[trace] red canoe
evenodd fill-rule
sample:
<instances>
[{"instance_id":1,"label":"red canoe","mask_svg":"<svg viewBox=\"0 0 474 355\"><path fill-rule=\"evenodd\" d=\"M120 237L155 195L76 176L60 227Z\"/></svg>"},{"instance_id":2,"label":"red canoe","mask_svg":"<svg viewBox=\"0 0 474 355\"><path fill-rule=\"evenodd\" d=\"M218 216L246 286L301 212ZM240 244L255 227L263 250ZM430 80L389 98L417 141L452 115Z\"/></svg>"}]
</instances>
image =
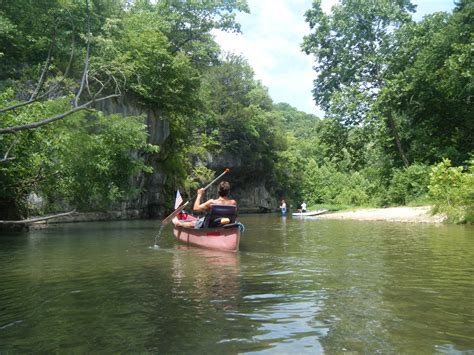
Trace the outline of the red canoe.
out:
<instances>
[{"instance_id":1,"label":"red canoe","mask_svg":"<svg viewBox=\"0 0 474 355\"><path fill-rule=\"evenodd\" d=\"M208 249L235 252L239 251L240 235L240 225L235 223L236 211L235 206L231 206L213 205L211 211L204 221L203 228L186 227L179 224L183 222L193 221L197 220L191 216L187 216L185 220L175 217L173 220L174 227L173 232L175 237L184 243ZM215 226L215 220L228 215L231 224L220 226Z\"/></svg>"},{"instance_id":2,"label":"red canoe","mask_svg":"<svg viewBox=\"0 0 474 355\"><path fill-rule=\"evenodd\" d=\"M239 248L240 236L240 230L238 225L228 228L219 227L217 228L199 228L201 229L188 228L180 226L175 226L173 230L174 236L181 241L188 244L208 249L219 250L224 251L237 252Z\"/></svg>"}]
</instances>

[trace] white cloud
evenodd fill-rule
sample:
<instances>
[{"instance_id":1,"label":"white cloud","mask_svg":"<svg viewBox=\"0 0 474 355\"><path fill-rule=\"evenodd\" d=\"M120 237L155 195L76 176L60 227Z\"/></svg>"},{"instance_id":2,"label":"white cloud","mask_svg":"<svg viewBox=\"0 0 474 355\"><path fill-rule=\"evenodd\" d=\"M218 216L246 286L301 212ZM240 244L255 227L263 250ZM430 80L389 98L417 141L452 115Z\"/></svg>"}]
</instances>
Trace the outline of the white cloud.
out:
<instances>
[{"instance_id":1,"label":"white cloud","mask_svg":"<svg viewBox=\"0 0 474 355\"><path fill-rule=\"evenodd\" d=\"M224 51L243 55L248 61L254 70L256 78L269 88L269 92L274 102L286 102L300 110L323 117L324 113L316 106L312 98L313 81L317 76L312 68L314 64L314 58L303 53L300 48L304 36L310 32L309 27L304 18L304 13L311 8L312 0L248 0L251 14L238 14L237 20L242 26L242 34L231 34L217 31L213 32L218 43ZM442 10L448 11L454 7L452 0L414 0L418 5L418 12L416 16L421 17L424 13ZM333 5L337 4L339 0L322 0L321 6L324 12L329 13Z\"/></svg>"},{"instance_id":2,"label":"white cloud","mask_svg":"<svg viewBox=\"0 0 474 355\"><path fill-rule=\"evenodd\" d=\"M331 13L331 10L333 6L340 2L337 0L323 0L321 4L321 7L323 11L327 14Z\"/></svg>"},{"instance_id":3,"label":"white cloud","mask_svg":"<svg viewBox=\"0 0 474 355\"><path fill-rule=\"evenodd\" d=\"M243 55L248 61L254 70L256 78L269 88L269 92L275 102L286 102L300 110L322 116L322 112L315 105L311 95L315 74L312 68L313 59L301 51L303 36L309 33L309 28L304 19L304 12L311 7L311 0L278 1L274 0L249 0L251 14L240 14L237 19L242 25L242 34L233 34L217 31L213 32L217 41L225 52L232 52Z\"/></svg>"}]
</instances>

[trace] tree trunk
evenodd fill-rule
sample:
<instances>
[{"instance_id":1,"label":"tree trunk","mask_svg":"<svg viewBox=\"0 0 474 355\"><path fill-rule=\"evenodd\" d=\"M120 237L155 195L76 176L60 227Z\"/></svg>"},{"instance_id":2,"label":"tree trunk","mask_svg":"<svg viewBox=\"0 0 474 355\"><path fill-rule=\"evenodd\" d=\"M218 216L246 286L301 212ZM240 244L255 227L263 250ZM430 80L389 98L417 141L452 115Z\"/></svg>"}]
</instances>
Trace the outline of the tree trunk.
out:
<instances>
[{"instance_id":1,"label":"tree trunk","mask_svg":"<svg viewBox=\"0 0 474 355\"><path fill-rule=\"evenodd\" d=\"M398 132L398 130L394 119L391 112L389 112L388 114L387 112L386 120L387 126L395 141L396 147L399 154L405 167L409 167L409 162L404 151Z\"/></svg>"},{"instance_id":2,"label":"tree trunk","mask_svg":"<svg viewBox=\"0 0 474 355\"><path fill-rule=\"evenodd\" d=\"M7 198L3 197L5 198L0 198L0 220L19 220L25 218L20 209L14 198ZM19 230L24 229L24 226L0 226L0 230Z\"/></svg>"},{"instance_id":3,"label":"tree trunk","mask_svg":"<svg viewBox=\"0 0 474 355\"><path fill-rule=\"evenodd\" d=\"M0 198L0 220L17 220L22 219L26 216L23 216L16 202L13 198Z\"/></svg>"}]
</instances>

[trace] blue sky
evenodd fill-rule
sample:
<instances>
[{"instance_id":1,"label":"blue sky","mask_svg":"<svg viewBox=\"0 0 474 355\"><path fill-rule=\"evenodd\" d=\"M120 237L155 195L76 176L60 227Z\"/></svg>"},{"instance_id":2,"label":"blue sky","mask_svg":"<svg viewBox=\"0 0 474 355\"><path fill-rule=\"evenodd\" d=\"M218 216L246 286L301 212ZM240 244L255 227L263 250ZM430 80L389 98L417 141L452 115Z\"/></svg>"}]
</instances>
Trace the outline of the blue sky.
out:
<instances>
[{"instance_id":1,"label":"blue sky","mask_svg":"<svg viewBox=\"0 0 474 355\"><path fill-rule=\"evenodd\" d=\"M225 51L243 55L254 69L256 78L262 82L269 90L270 95L275 102L286 102L302 111L323 117L324 113L314 104L311 92L316 74L312 68L315 59L301 52L300 46L303 36L309 33L309 26L304 20L304 14L311 6L313 0L248 0L251 14L238 14L237 21L241 24L242 34L232 34L220 32L214 32L216 40ZM415 20L420 20L424 15L438 11L446 11L451 12L455 5L453 0L411 0L417 7L417 11L414 15ZM337 0L322 0L322 9L328 13Z\"/></svg>"}]
</instances>

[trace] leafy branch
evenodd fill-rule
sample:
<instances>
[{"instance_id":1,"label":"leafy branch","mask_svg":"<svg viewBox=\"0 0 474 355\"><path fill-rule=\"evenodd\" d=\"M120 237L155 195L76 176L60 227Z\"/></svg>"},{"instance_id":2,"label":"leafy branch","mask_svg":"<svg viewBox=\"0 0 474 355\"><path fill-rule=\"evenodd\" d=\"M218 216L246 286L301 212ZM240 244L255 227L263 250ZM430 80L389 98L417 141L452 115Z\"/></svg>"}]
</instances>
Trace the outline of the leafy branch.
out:
<instances>
[{"instance_id":1,"label":"leafy branch","mask_svg":"<svg viewBox=\"0 0 474 355\"><path fill-rule=\"evenodd\" d=\"M99 89L95 95L92 95L89 83L90 47L91 30L90 19L89 0L86 1L87 15L87 27L86 52L79 90L77 92L74 99L73 107L69 110L53 116L45 118L36 122L8 127L0 128L0 134L8 134L23 130L28 130L37 128L65 118L76 112L87 109L93 104L97 102L120 96L120 91L118 87L118 81L114 78L110 78L105 84L94 77L94 81L99 84ZM58 30L55 28L46 59L36 87L30 97L28 101L23 102L11 105L0 109L0 113L2 113L32 104L48 96L58 85L54 85L52 88L40 95L39 94L44 84L50 66L53 49L55 45L56 31ZM115 81L115 93L107 96L99 97L99 96L112 79ZM92 99L82 104L78 104L85 88ZM67 75L74 55L74 35L73 33L70 60L66 71ZM0 162L8 161L8 151Z\"/></svg>"}]
</instances>

